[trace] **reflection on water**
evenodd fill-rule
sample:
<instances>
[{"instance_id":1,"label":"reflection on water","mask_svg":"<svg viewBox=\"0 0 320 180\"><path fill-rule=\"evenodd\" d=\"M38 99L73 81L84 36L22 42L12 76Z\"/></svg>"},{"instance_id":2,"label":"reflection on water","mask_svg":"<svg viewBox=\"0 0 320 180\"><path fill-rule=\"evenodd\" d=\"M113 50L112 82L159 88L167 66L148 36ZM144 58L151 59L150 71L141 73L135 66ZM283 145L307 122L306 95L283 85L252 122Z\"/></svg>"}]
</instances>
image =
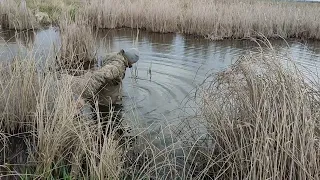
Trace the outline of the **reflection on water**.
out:
<instances>
[{"instance_id":1,"label":"reflection on water","mask_svg":"<svg viewBox=\"0 0 320 180\"><path fill-rule=\"evenodd\" d=\"M135 67L127 71L124 81L124 103L125 111L129 112L134 109L139 113L139 118L141 118L148 124L158 121L172 121L176 119L185 100L189 98L190 94L204 79L208 73L219 71L225 68L237 59L241 55L247 53L247 50L257 46L257 44L249 41L239 40L211 41L178 34L161 34L123 29L121 30L104 30L97 33L96 51L99 57L103 56L108 52L135 47L140 50L140 60ZM0 34L1 38L0 47L1 59L7 59L15 55L24 51L30 51L30 44L33 44L34 48L33 52L36 57L42 57L49 54L52 50L52 45L59 46L59 32L53 28L48 29L36 32L28 32L18 35L13 32L4 32ZM290 55L294 60L303 65L314 70L319 67L320 57L320 42L308 42L303 44L295 41L289 41L288 44L282 41L272 41L274 48L281 53Z\"/></svg>"},{"instance_id":2,"label":"reflection on water","mask_svg":"<svg viewBox=\"0 0 320 180\"><path fill-rule=\"evenodd\" d=\"M25 56L28 52L32 52L35 58L39 59L43 59L51 53L53 53L53 48L59 46L60 41L59 40L59 34L56 28L49 28L51 29L35 31L30 30L22 31L0 31L0 61L12 60L13 57L18 56Z\"/></svg>"}]
</instances>

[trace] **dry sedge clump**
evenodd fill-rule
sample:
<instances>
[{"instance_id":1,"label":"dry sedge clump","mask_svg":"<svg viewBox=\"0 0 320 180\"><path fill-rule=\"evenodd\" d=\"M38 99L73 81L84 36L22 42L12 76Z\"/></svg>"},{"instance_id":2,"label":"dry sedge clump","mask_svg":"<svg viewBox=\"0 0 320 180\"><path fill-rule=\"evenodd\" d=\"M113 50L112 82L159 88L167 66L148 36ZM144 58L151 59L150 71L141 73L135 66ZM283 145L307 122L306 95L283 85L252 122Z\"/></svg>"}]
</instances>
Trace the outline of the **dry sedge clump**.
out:
<instances>
[{"instance_id":1,"label":"dry sedge clump","mask_svg":"<svg viewBox=\"0 0 320 180\"><path fill-rule=\"evenodd\" d=\"M38 26L37 22L35 17L28 8L25 1L21 1L21 3L18 3L14 0L2 0L0 3L1 25L2 29L12 29L19 30L32 29L36 29Z\"/></svg>"},{"instance_id":2,"label":"dry sedge clump","mask_svg":"<svg viewBox=\"0 0 320 180\"><path fill-rule=\"evenodd\" d=\"M0 82L1 86L0 87L0 110L1 114L0 119L1 123L0 125L0 129L4 131L11 132L16 131L17 129L30 127L30 124L33 114L36 110L36 98L39 91L39 84L36 71L36 63L32 59L28 60L21 60L23 61L16 60L11 63L0 63L0 71L1 75Z\"/></svg>"},{"instance_id":3,"label":"dry sedge clump","mask_svg":"<svg viewBox=\"0 0 320 180\"><path fill-rule=\"evenodd\" d=\"M254 53L243 57L229 69L215 76L203 90L201 98L202 104L201 108L207 130L211 135L215 144L212 158L217 160L217 165L213 166L211 171L214 176L224 179L319 179L320 170L319 119L319 107L320 103L319 84L310 85L306 83L303 75L295 68L286 67L281 63L286 60L273 55Z\"/></svg>"},{"instance_id":4,"label":"dry sedge clump","mask_svg":"<svg viewBox=\"0 0 320 180\"><path fill-rule=\"evenodd\" d=\"M95 52L94 51L94 38L92 34L92 29L85 25L77 23L71 23L67 21L60 22L61 40L61 59L59 59L60 66L67 69L87 68L94 63Z\"/></svg>"}]
</instances>

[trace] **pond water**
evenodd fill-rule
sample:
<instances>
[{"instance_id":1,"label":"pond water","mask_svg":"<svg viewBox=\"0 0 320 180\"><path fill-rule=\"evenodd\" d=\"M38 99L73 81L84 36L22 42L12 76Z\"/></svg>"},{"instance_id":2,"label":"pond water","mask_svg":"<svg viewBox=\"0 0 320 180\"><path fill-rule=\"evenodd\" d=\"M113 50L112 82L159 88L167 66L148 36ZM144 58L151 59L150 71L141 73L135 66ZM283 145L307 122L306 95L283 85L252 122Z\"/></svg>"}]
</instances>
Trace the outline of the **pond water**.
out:
<instances>
[{"instance_id":1,"label":"pond water","mask_svg":"<svg viewBox=\"0 0 320 180\"><path fill-rule=\"evenodd\" d=\"M257 44L247 40L234 40L214 41L178 34L163 34L124 29L117 30L106 30L100 31L97 35L96 47L99 58L109 52L117 51L134 47L138 48L140 52L140 61L132 68L127 70L123 90L124 100L123 104L126 112L131 112L148 124L156 122L171 121L175 121L178 117L187 100L193 96L192 92L198 87L208 74L225 69L241 55L246 54L248 50L258 46ZM17 33L10 31L2 31L0 34L0 60L10 60L13 56L31 51L34 52L37 58L42 58L50 54L52 44L59 45L59 31L54 28L48 28L40 31ZM312 69L316 71L320 64L320 43L316 41L306 42L302 43L296 40L289 40L286 44L283 40L272 41L274 48L284 54L287 53L300 64Z\"/></svg>"}]
</instances>

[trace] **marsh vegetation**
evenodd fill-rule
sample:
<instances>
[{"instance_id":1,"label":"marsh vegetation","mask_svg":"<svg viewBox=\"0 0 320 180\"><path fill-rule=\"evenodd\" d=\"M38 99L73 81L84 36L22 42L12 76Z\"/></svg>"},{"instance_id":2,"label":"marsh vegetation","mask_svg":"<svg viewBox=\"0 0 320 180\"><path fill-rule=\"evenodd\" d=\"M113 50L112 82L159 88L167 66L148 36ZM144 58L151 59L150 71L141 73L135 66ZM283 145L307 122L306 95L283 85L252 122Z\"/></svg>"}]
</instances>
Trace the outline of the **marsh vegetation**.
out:
<instances>
[{"instance_id":1,"label":"marsh vegetation","mask_svg":"<svg viewBox=\"0 0 320 180\"><path fill-rule=\"evenodd\" d=\"M3 0L0 5L2 28L21 30L42 28L36 13L42 12L48 15L50 22L59 27L60 46L54 45L54 51L40 59L32 53L20 54L11 59L0 63L0 178L44 179L237 179L319 179L320 169L320 126L319 122L320 86L317 73L309 69L302 69L292 58L290 54L279 54L265 37L319 39L319 4L310 4L268 1L232 0L223 2L202 0L198 1L185 0L171 1L100 0L78 1L53 1L41 0L13 1ZM251 49L240 57L229 67L207 76L203 83L198 84L191 97L196 106L184 107L186 112L195 112L181 117L178 124L160 124L154 123L146 127L132 124L126 120L136 121L140 118L138 114L124 114L112 105L102 116L102 110L97 98L89 103L75 95L74 82L78 76L77 72L93 70L89 65L97 63L96 49L98 28L139 28L161 33L176 32L200 35L212 40L230 38L258 37L260 48ZM147 63L146 73L151 77L157 76L157 61ZM135 68L133 81L140 77ZM77 86L77 92L85 91L84 87Z\"/></svg>"},{"instance_id":2,"label":"marsh vegetation","mask_svg":"<svg viewBox=\"0 0 320 180\"><path fill-rule=\"evenodd\" d=\"M72 16L74 20L80 19L85 20L92 26L99 28L119 28L124 27L145 29L150 31L163 33L176 32L203 36L215 40L230 38L236 39L239 38L256 37L262 34L269 38L290 38L319 39L319 3L308 3L281 1L227 0L229 1L206 0L196 1L190 0L164 1L110 0L66 1L30 0L18 2L5 0L1 2L2 10L2 15L7 14L8 18L1 19L8 22L7 28L23 29L36 27L37 22L34 21L34 15L40 12L48 14L51 23L58 24L62 14L68 13Z\"/></svg>"}]
</instances>

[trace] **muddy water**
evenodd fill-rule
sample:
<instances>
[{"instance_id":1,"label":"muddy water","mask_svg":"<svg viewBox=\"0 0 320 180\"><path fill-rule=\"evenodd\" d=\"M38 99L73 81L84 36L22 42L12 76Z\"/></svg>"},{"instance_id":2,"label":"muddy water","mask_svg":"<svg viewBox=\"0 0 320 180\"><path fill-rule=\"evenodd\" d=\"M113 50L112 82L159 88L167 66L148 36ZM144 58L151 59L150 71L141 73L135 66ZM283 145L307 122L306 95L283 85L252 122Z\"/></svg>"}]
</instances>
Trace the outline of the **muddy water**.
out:
<instances>
[{"instance_id":1,"label":"muddy water","mask_svg":"<svg viewBox=\"0 0 320 180\"><path fill-rule=\"evenodd\" d=\"M135 47L139 49L140 53L140 61L131 69L127 70L123 88L124 100L123 104L126 112L133 113L145 123L150 124L154 122L175 121L181 112L181 108L185 106L185 102L194 95L189 93L194 91L209 73L220 71L227 67L241 55L246 54L248 50L258 45L247 40L209 41L201 38L197 38L176 34L162 34L145 32L141 31L139 32L126 29L120 30L107 30L101 31L96 35L97 39L96 46L97 52L97 56L101 57L108 52ZM43 58L50 54L52 45L59 46L59 31L53 28L48 29L35 32L13 33L15 32L0 32L0 60L10 60L15 55L33 51L36 58ZM296 40L290 40L287 45L284 41L271 41L275 48L283 54L288 54L295 60L306 67L316 70L320 65L320 42L300 42ZM192 110L188 112L192 114Z\"/></svg>"}]
</instances>

